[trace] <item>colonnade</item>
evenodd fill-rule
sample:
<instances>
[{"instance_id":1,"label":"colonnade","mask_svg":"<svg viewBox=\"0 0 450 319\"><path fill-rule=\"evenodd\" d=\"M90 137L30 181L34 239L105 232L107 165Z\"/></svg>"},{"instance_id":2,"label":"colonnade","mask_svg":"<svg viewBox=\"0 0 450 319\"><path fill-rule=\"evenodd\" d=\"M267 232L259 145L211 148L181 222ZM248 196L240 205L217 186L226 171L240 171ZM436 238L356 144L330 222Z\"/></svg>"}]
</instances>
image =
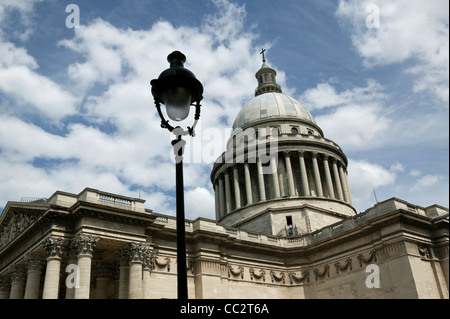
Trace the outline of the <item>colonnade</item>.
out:
<instances>
[{"instance_id":1,"label":"colonnade","mask_svg":"<svg viewBox=\"0 0 450 319\"><path fill-rule=\"evenodd\" d=\"M234 163L217 176L214 182L216 210L216 220L220 219L233 211L252 204L282 197L311 197L336 199L352 205L352 201L348 181L345 165L335 157L316 152L294 151L295 152L285 151L278 154L278 159L274 155L270 160L269 167L277 167L269 173L259 157L255 163Z\"/></svg>"},{"instance_id":2,"label":"colonnade","mask_svg":"<svg viewBox=\"0 0 450 319\"><path fill-rule=\"evenodd\" d=\"M150 286L151 258L148 252L148 247L141 243L131 243L116 253L116 262L111 264L99 261L92 262L93 254L98 237L88 236L78 236L71 241L69 246L63 238L55 237L48 238L43 244L46 254L31 252L25 254L24 262L15 264L9 268L8 272L0 276L0 299L53 299L64 297L68 299L90 299L91 295L91 282L95 282L95 299L104 299L111 296L110 283L114 284L114 297L121 299L150 299ZM91 280L93 268L96 276L95 280ZM62 262L65 255L67 259Z\"/></svg>"}]
</instances>

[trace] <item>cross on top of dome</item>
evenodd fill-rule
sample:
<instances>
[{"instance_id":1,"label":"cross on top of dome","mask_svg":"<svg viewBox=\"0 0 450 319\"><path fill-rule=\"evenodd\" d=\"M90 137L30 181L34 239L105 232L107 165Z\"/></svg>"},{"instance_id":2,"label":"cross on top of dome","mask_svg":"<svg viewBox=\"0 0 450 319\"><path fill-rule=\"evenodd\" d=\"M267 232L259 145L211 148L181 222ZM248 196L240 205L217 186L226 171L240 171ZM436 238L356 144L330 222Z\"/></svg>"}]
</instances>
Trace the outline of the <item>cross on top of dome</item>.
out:
<instances>
[{"instance_id":1,"label":"cross on top of dome","mask_svg":"<svg viewBox=\"0 0 450 319\"><path fill-rule=\"evenodd\" d=\"M262 55L263 63L260 69L255 75L258 81L258 86L255 92L255 96L257 96L266 93L272 92L282 93L281 87L276 83L276 78L277 72L266 63L266 59L265 54L266 49L262 49L260 53Z\"/></svg>"},{"instance_id":2,"label":"cross on top of dome","mask_svg":"<svg viewBox=\"0 0 450 319\"><path fill-rule=\"evenodd\" d=\"M263 48L261 52L259 53L262 54L263 63L267 62L266 61L265 56L264 52L265 54L266 49Z\"/></svg>"}]
</instances>

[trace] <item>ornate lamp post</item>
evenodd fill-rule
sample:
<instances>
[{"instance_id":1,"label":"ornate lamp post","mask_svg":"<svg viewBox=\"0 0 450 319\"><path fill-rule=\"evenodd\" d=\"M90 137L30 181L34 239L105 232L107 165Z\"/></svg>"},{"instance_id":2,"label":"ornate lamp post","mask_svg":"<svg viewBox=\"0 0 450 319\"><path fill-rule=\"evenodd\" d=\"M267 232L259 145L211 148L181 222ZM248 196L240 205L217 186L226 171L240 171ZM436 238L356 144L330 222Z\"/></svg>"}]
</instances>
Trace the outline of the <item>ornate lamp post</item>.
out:
<instances>
[{"instance_id":1,"label":"ornate lamp post","mask_svg":"<svg viewBox=\"0 0 450 319\"><path fill-rule=\"evenodd\" d=\"M174 149L176 164L176 216L177 238L177 269L178 299L188 299L187 282L186 255L185 222L184 199L183 164L183 155L185 142L181 137L187 135L194 136L194 130L200 117L200 101L202 100L203 88L202 84L198 81L193 73L184 67L186 59L185 55L178 51L174 51L169 55L167 59L171 67L162 72L158 78L151 81L152 93L158 113L161 119L161 127L167 129L177 137L171 142ZM195 107L194 124L185 130L179 126L173 127L165 118L161 110L161 104L165 105L167 114L170 119L177 122L184 120L188 117L191 105Z\"/></svg>"}]
</instances>

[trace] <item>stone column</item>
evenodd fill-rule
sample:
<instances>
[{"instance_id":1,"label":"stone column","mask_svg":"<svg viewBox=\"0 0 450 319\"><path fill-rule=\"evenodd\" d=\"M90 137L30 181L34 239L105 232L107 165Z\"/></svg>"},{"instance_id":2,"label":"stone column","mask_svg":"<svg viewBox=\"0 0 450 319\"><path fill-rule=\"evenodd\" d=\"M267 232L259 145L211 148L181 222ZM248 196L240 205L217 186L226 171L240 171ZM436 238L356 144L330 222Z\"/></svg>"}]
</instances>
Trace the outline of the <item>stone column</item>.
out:
<instances>
[{"instance_id":1,"label":"stone column","mask_svg":"<svg viewBox=\"0 0 450 319\"><path fill-rule=\"evenodd\" d=\"M299 157L300 171L303 188L304 194L304 196L310 196L310 190L307 175L306 167L304 157L304 153L303 151L299 151Z\"/></svg>"},{"instance_id":2,"label":"stone column","mask_svg":"<svg viewBox=\"0 0 450 319\"><path fill-rule=\"evenodd\" d=\"M333 198L335 198L335 196L332 182L330 170L328 160L328 156L326 155L324 155L323 160L323 162L325 174L327 185L328 192L330 197Z\"/></svg>"},{"instance_id":3,"label":"stone column","mask_svg":"<svg viewBox=\"0 0 450 319\"><path fill-rule=\"evenodd\" d=\"M217 180L214 184L215 203L215 216L216 220L219 220L220 218L220 200L219 187L218 182Z\"/></svg>"},{"instance_id":4,"label":"stone column","mask_svg":"<svg viewBox=\"0 0 450 319\"><path fill-rule=\"evenodd\" d=\"M129 250L129 299L142 299L143 286L142 285L142 278L143 260L144 256L145 248L142 243L130 243Z\"/></svg>"},{"instance_id":5,"label":"stone column","mask_svg":"<svg viewBox=\"0 0 450 319\"><path fill-rule=\"evenodd\" d=\"M278 175L277 163L274 156L271 156L270 159L270 166L271 166L273 171L272 178L272 183L274 190L274 197L276 198L280 198L281 196L279 180Z\"/></svg>"},{"instance_id":6,"label":"stone column","mask_svg":"<svg viewBox=\"0 0 450 319\"><path fill-rule=\"evenodd\" d=\"M244 173L246 192L246 197L247 205L251 205L253 203L252 196L251 176L250 175L249 164L247 161L244 165Z\"/></svg>"},{"instance_id":7,"label":"stone column","mask_svg":"<svg viewBox=\"0 0 450 319\"><path fill-rule=\"evenodd\" d=\"M321 179L319 170L318 166L317 157L318 153L316 152L312 152L312 156L313 170L316 187L318 197L323 197L323 191Z\"/></svg>"},{"instance_id":8,"label":"stone column","mask_svg":"<svg viewBox=\"0 0 450 319\"><path fill-rule=\"evenodd\" d=\"M290 157L290 153L288 152L284 152L286 167L287 176L288 182L289 192L289 196L293 197L294 195L295 197L295 191L294 180L291 162Z\"/></svg>"},{"instance_id":9,"label":"stone column","mask_svg":"<svg viewBox=\"0 0 450 319\"><path fill-rule=\"evenodd\" d=\"M98 299L107 299L109 294L109 290L108 292L109 287L110 279L112 276L112 268L110 264L105 263L102 261L98 261L94 264L97 272L96 281L96 287L95 291L96 295L95 298Z\"/></svg>"},{"instance_id":10,"label":"stone column","mask_svg":"<svg viewBox=\"0 0 450 319\"><path fill-rule=\"evenodd\" d=\"M118 252L118 256L120 264L119 269L119 285L118 298L121 299L128 299L129 297L129 268L130 270L128 259L129 261L129 252L127 248L123 249L122 249Z\"/></svg>"},{"instance_id":11,"label":"stone column","mask_svg":"<svg viewBox=\"0 0 450 319\"><path fill-rule=\"evenodd\" d=\"M10 280L5 276L1 276L0 274L0 300L3 299L9 299L10 291Z\"/></svg>"},{"instance_id":12,"label":"stone column","mask_svg":"<svg viewBox=\"0 0 450 319\"><path fill-rule=\"evenodd\" d=\"M65 299L74 299L75 291L75 287L78 283L78 273L74 273L73 267L66 267L66 271L67 275L66 281L69 280L69 282L66 282L66 286ZM68 265L77 265L77 260L78 250L76 246L75 247L74 242L73 239L67 250Z\"/></svg>"},{"instance_id":13,"label":"stone column","mask_svg":"<svg viewBox=\"0 0 450 319\"><path fill-rule=\"evenodd\" d=\"M227 170L224 175L225 183L225 198L226 214L232 213L231 212L231 207L232 203L231 196L231 189L229 173Z\"/></svg>"},{"instance_id":14,"label":"stone column","mask_svg":"<svg viewBox=\"0 0 450 319\"><path fill-rule=\"evenodd\" d=\"M350 205L354 205L353 204L350 188L348 180L348 172L346 171L344 171L345 183L347 189L349 202Z\"/></svg>"},{"instance_id":15,"label":"stone column","mask_svg":"<svg viewBox=\"0 0 450 319\"><path fill-rule=\"evenodd\" d=\"M41 256L34 252L30 252L25 255L25 259L28 265L28 269L27 276L25 291L24 299L38 299L39 296L41 272L43 261Z\"/></svg>"},{"instance_id":16,"label":"stone column","mask_svg":"<svg viewBox=\"0 0 450 319\"><path fill-rule=\"evenodd\" d=\"M343 170L343 166L341 165L339 165L339 168L338 168L341 181L343 191L344 199L345 202L350 203L349 195L348 190L348 188L346 182L346 176Z\"/></svg>"},{"instance_id":17,"label":"stone column","mask_svg":"<svg viewBox=\"0 0 450 319\"><path fill-rule=\"evenodd\" d=\"M93 254L95 246L99 239L99 237L95 237L91 235L80 235L75 238L75 244L78 250L77 262L79 274L79 288L75 288L75 299L89 299L90 295L91 270L91 266Z\"/></svg>"},{"instance_id":18,"label":"stone column","mask_svg":"<svg viewBox=\"0 0 450 319\"><path fill-rule=\"evenodd\" d=\"M58 299L59 295L60 269L61 267L61 260L63 252L63 247L64 243L62 238L58 238L50 237L43 244L43 245L48 257L47 258L46 268L43 291L42 299Z\"/></svg>"},{"instance_id":19,"label":"stone column","mask_svg":"<svg viewBox=\"0 0 450 319\"><path fill-rule=\"evenodd\" d=\"M241 206L240 189L239 180L239 176L237 166L233 167L233 174L234 188L234 192L235 202L236 206L235 209L239 209Z\"/></svg>"},{"instance_id":20,"label":"stone column","mask_svg":"<svg viewBox=\"0 0 450 319\"><path fill-rule=\"evenodd\" d=\"M218 218L223 218L221 217L225 216L226 209L224 187L224 182L223 177L220 177L219 180L219 213L220 217Z\"/></svg>"},{"instance_id":21,"label":"stone column","mask_svg":"<svg viewBox=\"0 0 450 319\"><path fill-rule=\"evenodd\" d=\"M18 265L14 265L8 270L11 274L11 287L9 299L22 299L24 298L25 276L25 271L24 267Z\"/></svg>"},{"instance_id":22,"label":"stone column","mask_svg":"<svg viewBox=\"0 0 450 319\"><path fill-rule=\"evenodd\" d=\"M337 160L334 158L332 158L332 163L333 173L335 181L336 191L337 189L337 195L339 200L343 200L343 193L340 179L337 166Z\"/></svg>"},{"instance_id":23,"label":"stone column","mask_svg":"<svg viewBox=\"0 0 450 319\"><path fill-rule=\"evenodd\" d=\"M142 283L142 298L145 299L150 299L151 297L150 281L151 269L151 254L149 250L147 250L144 254L143 264Z\"/></svg>"},{"instance_id":24,"label":"stone column","mask_svg":"<svg viewBox=\"0 0 450 319\"><path fill-rule=\"evenodd\" d=\"M265 201L266 199L265 188L264 181L264 177L263 173L262 164L259 158L257 160L257 167L258 179L259 193L260 197L260 201Z\"/></svg>"}]
</instances>

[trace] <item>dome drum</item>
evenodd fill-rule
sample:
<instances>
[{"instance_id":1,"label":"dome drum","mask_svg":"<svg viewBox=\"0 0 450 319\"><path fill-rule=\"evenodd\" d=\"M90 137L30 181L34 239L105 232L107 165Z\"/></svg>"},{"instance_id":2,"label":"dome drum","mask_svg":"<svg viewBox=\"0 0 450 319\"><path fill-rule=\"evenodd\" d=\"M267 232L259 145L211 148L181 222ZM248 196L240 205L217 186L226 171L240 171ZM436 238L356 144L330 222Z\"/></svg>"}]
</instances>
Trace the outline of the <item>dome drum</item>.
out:
<instances>
[{"instance_id":1,"label":"dome drum","mask_svg":"<svg viewBox=\"0 0 450 319\"><path fill-rule=\"evenodd\" d=\"M233 132L227 143L227 149L217 160L211 172L211 179L215 193L216 220L230 227L240 227L276 236L287 235L286 226L293 227L293 221L297 223L294 231L299 234L330 225L355 214L347 177L347 159L341 148L334 142L324 137L323 132L304 105L295 99L283 93L275 81L276 71L269 67L265 62L256 75L258 87L256 96L241 109L233 124ZM272 92L263 91L268 86Z\"/></svg>"},{"instance_id":2,"label":"dome drum","mask_svg":"<svg viewBox=\"0 0 450 319\"><path fill-rule=\"evenodd\" d=\"M220 164L214 166L212 179L216 194L216 219L230 226L236 227L228 222L233 222L235 218L230 219L228 215L240 216L238 220L249 218L258 211L279 206L285 207L287 201L301 205L307 203L320 209L330 209L330 203L333 202L333 212L340 212L344 215L351 216L356 213L353 207L347 179L346 166L341 158L329 153L318 153L312 149L308 151L281 151L273 157L274 161L263 165L263 161L254 157L245 162Z\"/></svg>"}]
</instances>

